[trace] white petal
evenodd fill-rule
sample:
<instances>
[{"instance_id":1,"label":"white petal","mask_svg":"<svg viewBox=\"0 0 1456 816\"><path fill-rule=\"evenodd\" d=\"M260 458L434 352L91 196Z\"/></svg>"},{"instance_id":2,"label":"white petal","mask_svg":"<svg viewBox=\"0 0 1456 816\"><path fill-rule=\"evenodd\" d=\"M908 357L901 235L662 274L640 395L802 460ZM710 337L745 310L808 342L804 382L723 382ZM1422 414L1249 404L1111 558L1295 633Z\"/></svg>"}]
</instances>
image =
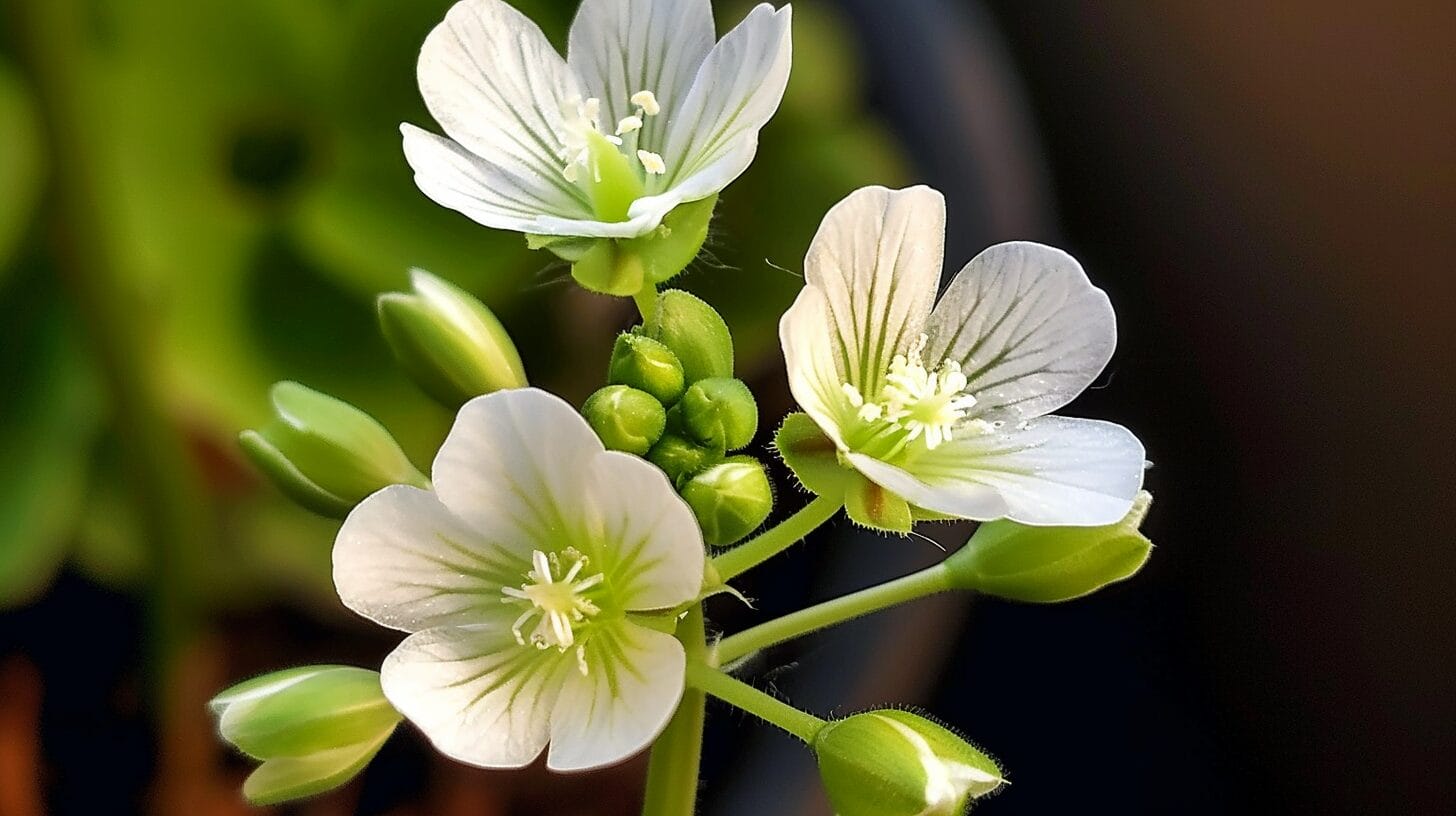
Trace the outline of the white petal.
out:
<instances>
[{"instance_id":1,"label":"white petal","mask_svg":"<svg viewBox=\"0 0 1456 816\"><path fill-rule=\"evenodd\" d=\"M865 475L918 506L941 513L979 520L1005 517L1029 525L1095 526L1115 523L1125 516L1142 484L1145 462L1144 446L1126 429L1113 423L1050 416L989 433L959 436L897 469L855 453L849 458ZM999 507L989 489L1001 500Z\"/></svg>"},{"instance_id":2,"label":"white petal","mask_svg":"<svg viewBox=\"0 0 1456 816\"><path fill-rule=\"evenodd\" d=\"M1111 358L1116 342L1115 315L1106 294L1092 285L1076 260L1061 250L1027 241L994 245L978 255L957 275L929 319L927 361L949 358L959 361L969 381L968 391L979 400L971 415L990 420L1018 421L1047 414L1071 401L1095 379Z\"/></svg>"},{"instance_id":3,"label":"white petal","mask_svg":"<svg viewBox=\"0 0 1456 816\"><path fill-rule=\"evenodd\" d=\"M518 768L529 764L541 753L549 738L551 710L560 691L563 673L576 670L574 657L554 651L520 647L507 627L474 626L435 628L409 636L385 660L381 668L381 686L391 704L417 726L442 753L466 764L489 768Z\"/></svg>"},{"instance_id":4,"label":"white petal","mask_svg":"<svg viewBox=\"0 0 1456 816\"><path fill-rule=\"evenodd\" d=\"M618 603L626 610L648 610L669 608L696 598L701 591L705 564L705 548L696 519L661 470L639 458L616 452L600 453L592 463L581 511L591 516L594 533L578 544L578 548L590 550L594 568L603 571Z\"/></svg>"},{"instance_id":5,"label":"white petal","mask_svg":"<svg viewBox=\"0 0 1456 816\"><path fill-rule=\"evenodd\" d=\"M756 151L758 132L777 110L787 84L791 60L791 9L787 6L776 11L769 4L760 4L716 45L701 66L686 97L679 104L663 108L669 131L661 153L668 163L668 173L650 181L652 192L672 190L680 201L697 200L722 190L748 167Z\"/></svg>"},{"instance_id":6,"label":"white petal","mask_svg":"<svg viewBox=\"0 0 1456 816\"><path fill-rule=\"evenodd\" d=\"M628 623L596 633L586 644L589 672L585 675L573 671L567 676L552 717L551 742L547 767L559 771L583 770L613 764L632 756L648 746L666 726L681 698L685 679L685 655L681 644L671 636Z\"/></svg>"},{"instance_id":7,"label":"white petal","mask_svg":"<svg viewBox=\"0 0 1456 816\"><path fill-rule=\"evenodd\" d=\"M662 109L670 112L682 103L700 67L714 45L714 27L709 0L583 0L570 32L567 63L586 95L602 100L602 121L615 123L637 112L630 96L645 90L653 92ZM657 153L665 140L668 116L646 116L638 137L640 147Z\"/></svg>"},{"instance_id":8,"label":"white petal","mask_svg":"<svg viewBox=\"0 0 1456 816\"><path fill-rule=\"evenodd\" d=\"M839 348L831 341L834 331L824 294L816 287L806 286L780 321L779 330L791 392L799 405L841 449L845 447L840 429L850 418L850 408L842 388L845 381L839 365Z\"/></svg>"},{"instance_id":9,"label":"white petal","mask_svg":"<svg viewBox=\"0 0 1456 816\"><path fill-rule=\"evenodd\" d=\"M564 543L572 543L584 533L579 505L583 498L589 465L604 449L597 435L571 406L559 398L538 389L530 388L498 392L474 399L461 408L451 432L439 450L433 468L434 487L444 505L470 525L486 532L514 528L513 543L525 546L551 544L550 550Z\"/></svg>"},{"instance_id":10,"label":"white petal","mask_svg":"<svg viewBox=\"0 0 1456 816\"><path fill-rule=\"evenodd\" d=\"M529 565L530 546L512 540L512 529L493 535L465 524L445 507L432 492L396 484L367 497L348 515L337 536L333 552L333 577L341 600L348 608L384 626L413 632L446 624L472 622L508 615L510 610L501 604L501 586L519 584Z\"/></svg>"},{"instance_id":11,"label":"white petal","mask_svg":"<svg viewBox=\"0 0 1456 816\"><path fill-rule=\"evenodd\" d=\"M518 179L535 180L537 185L551 185L561 201L577 201L585 214L591 211L584 193L562 177L563 163L558 153L564 128L563 114L569 104L580 97L580 91L563 58L552 47L535 24L503 0L459 0L424 41L418 64L418 80L427 108L449 136L468 151Z\"/></svg>"},{"instance_id":12,"label":"white petal","mask_svg":"<svg viewBox=\"0 0 1456 816\"><path fill-rule=\"evenodd\" d=\"M829 324L818 342L832 343L842 380L853 385L869 398L878 393L892 356L905 350L923 330L937 290L943 258L946 207L940 192L921 186L895 192L878 186L858 190L830 210L812 243L805 262L806 282L824 293Z\"/></svg>"}]
</instances>

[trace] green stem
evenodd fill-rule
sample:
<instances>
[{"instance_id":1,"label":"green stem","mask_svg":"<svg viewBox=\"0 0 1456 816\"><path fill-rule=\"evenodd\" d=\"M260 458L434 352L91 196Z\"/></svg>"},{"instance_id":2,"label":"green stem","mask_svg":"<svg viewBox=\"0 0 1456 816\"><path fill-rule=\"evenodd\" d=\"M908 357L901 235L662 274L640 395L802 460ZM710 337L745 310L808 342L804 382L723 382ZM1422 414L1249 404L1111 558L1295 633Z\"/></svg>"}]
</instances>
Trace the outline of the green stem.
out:
<instances>
[{"instance_id":1,"label":"green stem","mask_svg":"<svg viewBox=\"0 0 1456 816\"><path fill-rule=\"evenodd\" d=\"M644 324L650 323L654 316L658 299L658 293L656 287L649 282L633 297Z\"/></svg>"},{"instance_id":2,"label":"green stem","mask_svg":"<svg viewBox=\"0 0 1456 816\"><path fill-rule=\"evenodd\" d=\"M843 506L841 500L819 496L803 508L779 524L747 542L713 559L713 564L722 581L726 582L784 551L833 517Z\"/></svg>"},{"instance_id":3,"label":"green stem","mask_svg":"<svg viewBox=\"0 0 1456 816\"><path fill-rule=\"evenodd\" d=\"M687 666L687 680L688 684L776 726L807 743L812 744L814 737L825 724L824 720L781 701L705 663L690 660Z\"/></svg>"},{"instance_id":4,"label":"green stem","mask_svg":"<svg viewBox=\"0 0 1456 816\"><path fill-rule=\"evenodd\" d=\"M109 398L113 426L130 472L123 474L140 510L145 542L152 546L148 606L150 629L148 644L152 690L159 702L174 693L169 687L177 651L191 634L195 600L188 589L196 583L194 548L213 537L205 533L204 503L183 437L166 415L152 360L154 349L153 316L138 303L137 293L125 284L107 223L95 205L102 197L92 184L102 173L95 163L94 118L87 113L95 104L77 67L92 50L85 40L84 4L75 0L51 0L18 10L49 143L54 210L53 243L57 269L84 327Z\"/></svg>"},{"instance_id":5,"label":"green stem","mask_svg":"<svg viewBox=\"0 0 1456 816\"><path fill-rule=\"evenodd\" d=\"M700 690L687 688L676 712L666 728L654 744L650 758L642 816L691 816L696 804L703 733L705 722L705 694ZM705 624L702 607L698 605L691 609L678 627L678 639L683 643L689 666L701 662L707 655Z\"/></svg>"},{"instance_id":6,"label":"green stem","mask_svg":"<svg viewBox=\"0 0 1456 816\"><path fill-rule=\"evenodd\" d=\"M726 664L763 649L833 625L910 601L952 589L950 572L942 563L904 577L810 607L751 628L721 641L716 650L718 660Z\"/></svg>"}]
</instances>

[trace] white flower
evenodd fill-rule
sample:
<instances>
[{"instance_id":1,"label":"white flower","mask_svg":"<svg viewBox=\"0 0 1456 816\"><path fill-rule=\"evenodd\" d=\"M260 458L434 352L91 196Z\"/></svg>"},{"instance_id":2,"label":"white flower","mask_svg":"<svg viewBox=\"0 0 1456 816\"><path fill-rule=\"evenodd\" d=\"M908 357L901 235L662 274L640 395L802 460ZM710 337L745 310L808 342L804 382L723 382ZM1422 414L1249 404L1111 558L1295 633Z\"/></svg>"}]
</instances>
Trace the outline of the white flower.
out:
<instances>
[{"instance_id":1,"label":"white flower","mask_svg":"<svg viewBox=\"0 0 1456 816\"><path fill-rule=\"evenodd\" d=\"M652 232L672 208L717 194L748 167L756 152L758 131L779 107L791 64L790 9L759 5L716 45L709 0L584 0L570 32L567 58L560 57L534 23L502 0L460 0L424 42L417 74L425 103L449 139L403 124L404 148L420 189L433 200L489 227L554 236L633 238Z\"/></svg>"},{"instance_id":2,"label":"white flower","mask_svg":"<svg viewBox=\"0 0 1456 816\"><path fill-rule=\"evenodd\" d=\"M528 765L549 744L548 767L576 771L621 761L649 744L665 725L683 694L685 667L684 649L671 635L640 625L639 613L673 608L698 597L705 567L703 543L693 516L660 471L641 459L605 450L595 434L568 404L538 389L520 389L480 397L464 405L433 466L434 491L394 485L369 497L349 515L338 535L333 555L335 584L346 606L382 625L412 633L384 662L380 679L387 698L447 755L475 766L501 768Z\"/></svg>"},{"instance_id":3,"label":"white flower","mask_svg":"<svg viewBox=\"0 0 1456 816\"><path fill-rule=\"evenodd\" d=\"M1124 518L1140 488L1145 464L1143 447L1127 429L1107 422L1044 416L1074 399L1104 369L1116 344L1115 316L1106 295L1091 284L1079 264L1063 251L1024 241L985 249L960 272L936 304L944 246L945 208L942 194L923 186L901 191L867 187L852 194L828 214L806 257L806 286L779 325L793 396L839 449L841 459L865 477L913 505L942 514L980 520L1005 517L1031 525L1104 525Z\"/></svg>"}]
</instances>

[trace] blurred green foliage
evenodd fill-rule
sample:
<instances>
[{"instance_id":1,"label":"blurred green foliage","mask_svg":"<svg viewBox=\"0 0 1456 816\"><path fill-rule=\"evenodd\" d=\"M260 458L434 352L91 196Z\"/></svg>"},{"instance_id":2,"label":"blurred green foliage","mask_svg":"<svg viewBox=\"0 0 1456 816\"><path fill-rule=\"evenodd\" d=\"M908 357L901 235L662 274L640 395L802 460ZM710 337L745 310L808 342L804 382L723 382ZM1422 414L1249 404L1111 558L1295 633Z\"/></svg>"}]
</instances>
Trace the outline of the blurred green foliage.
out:
<instances>
[{"instance_id":1,"label":"blurred green foliage","mask_svg":"<svg viewBox=\"0 0 1456 816\"><path fill-rule=\"evenodd\" d=\"M244 3L197 3L190 0L0 0L0 14L46 26L69 18L51 10L73 8L80 24L42 39L63 45L66 77L41 77L22 26L0 26L0 302L0 448L7 474L0 482L0 606L35 598L66 558L103 583L134 589L146 574L148 556L118 446L105 392L58 266L67 242L102 242L114 268L82 272L114 275L129 297L126 313L150 335L145 369L156 374L168 419L184 434L206 490L216 534L196 543L203 596L214 604L253 604L279 595L330 600L329 552L334 524L294 508L251 473L234 446L236 432L267 420L269 384L291 378L355 403L388 426L417 464L427 465L450 420L395 369L374 325L372 299L378 292L406 288L409 266L425 268L482 297L517 339L532 381L581 397L601 383L572 377L602 371L615 334L629 319L626 302L572 293L549 254L528 252L520 235L490 231L428 201L414 187L398 143L401 120L433 127L415 87L414 62L421 40L449 6L448 0L250 0ZM824 210L864 183L898 183L906 174L887 131L863 111L853 50L842 25L821 2L795 3L795 71L782 110L765 131L755 166L723 195L704 256L674 285L698 292L731 321L744 375L766 370L777 356L776 320L801 284L795 271ZM80 182L105 234L85 234L44 208L47 167L61 161L89 169ZM83 117L83 132L67 142L88 155L47 157L41 86ZM576 5L572 0L516 0L560 45ZM719 2L720 31L739 20L751 2ZM581 309L605 312L598 336L582 336Z\"/></svg>"}]
</instances>

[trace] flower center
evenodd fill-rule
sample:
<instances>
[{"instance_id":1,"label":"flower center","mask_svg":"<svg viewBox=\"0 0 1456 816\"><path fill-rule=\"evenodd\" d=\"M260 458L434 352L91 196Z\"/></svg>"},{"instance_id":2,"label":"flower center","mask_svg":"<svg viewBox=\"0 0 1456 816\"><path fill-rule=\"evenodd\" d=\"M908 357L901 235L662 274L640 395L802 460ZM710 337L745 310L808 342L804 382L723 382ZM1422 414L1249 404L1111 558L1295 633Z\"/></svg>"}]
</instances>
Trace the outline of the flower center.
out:
<instances>
[{"instance_id":1,"label":"flower center","mask_svg":"<svg viewBox=\"0 0 1456 816\"><path fill-rule=\"evenodd\" d=\"M646 175L662 175L666 173L665 161L660 154L638 148L638 140L647 118L659 115L662 108L652 91L644 90L632 95L629 100L636 112L620 120L611 134L602 128L600 98L591 98L576 102L574 111L568 111L560 154L565 164L562 174L573 184L587 183L600 184L607 180L603 162L612 158L601 155L605 146L622 157L640 178ZM636 165L630 163L635 157Z\"/></svg>"},{"instance_id":2,"label":"flower center","mask_svg":"<svg viewBox=\"0 0 1456 816\"><path fill-rule=\"evenodd\" d=\"M526 581L518 587L502 587L502 602L519 606L524 610L512 626L512 632L520 645L529 643L542 650L554 647L563 653L576 645L579 668L586 674L584 639L579 639L578 630L591 618L602 610L585 594L605 581L601 572L582 578L590 560L574 548L569 547L560 553L547 554L537 549L532 556L533 568L525 574ZM524 631L534 620L535 624L528 635Z\"/></svg>"},{"instance_id":3,"label":"flower center","mask_svg":"<svg viewBox=\"0 0 1456 816\"><path fill-rule=\"evenodd\" d=\"M971 430L979 432L989 429L989 424L977 420L963 422L968 410L976 404L975 396L965 393L968 382L957 361L947 359L935 370L928 369L921 360L928 336L921 334L906 353L893 358L878 394L869 399L852 384L846 383L842 386L846 399L862 424L847 439L857 449L884 458L900 453L911 443L922 439L926 450L933 450L959 431Z\"/></svg>"}]
</instances>

